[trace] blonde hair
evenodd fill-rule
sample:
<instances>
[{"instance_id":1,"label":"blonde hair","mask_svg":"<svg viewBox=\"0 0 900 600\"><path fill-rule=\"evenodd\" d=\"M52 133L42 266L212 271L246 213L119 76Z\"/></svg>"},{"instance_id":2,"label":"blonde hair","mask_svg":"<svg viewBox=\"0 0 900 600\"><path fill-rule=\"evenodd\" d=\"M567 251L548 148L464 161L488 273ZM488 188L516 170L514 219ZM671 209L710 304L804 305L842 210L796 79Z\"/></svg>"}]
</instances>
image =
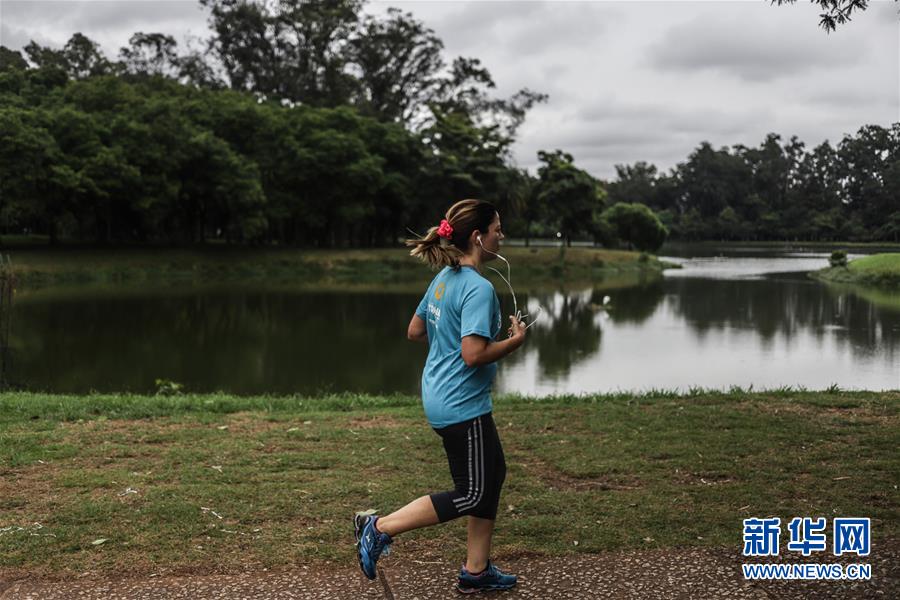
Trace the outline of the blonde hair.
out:
<instances>
[{"instance_id":1,"label":"blonde hair","mask_svg":"<svg viewBox=\"0 0 900 600\"><path fill-rule=\"evenodd\" d=\"M467 199L455 203L448 209L444 217L454 230L449 239L441 237L437 233L439 226L430 227L425 236L420 239L406 239L405 244L412 248L410 255L418 258L434 269L438 269L447 266L459 269L459 261L469 249L469 239L473 231L487 232L497 213L495 206L485 200Z\"/></svg>"}]
</instances>

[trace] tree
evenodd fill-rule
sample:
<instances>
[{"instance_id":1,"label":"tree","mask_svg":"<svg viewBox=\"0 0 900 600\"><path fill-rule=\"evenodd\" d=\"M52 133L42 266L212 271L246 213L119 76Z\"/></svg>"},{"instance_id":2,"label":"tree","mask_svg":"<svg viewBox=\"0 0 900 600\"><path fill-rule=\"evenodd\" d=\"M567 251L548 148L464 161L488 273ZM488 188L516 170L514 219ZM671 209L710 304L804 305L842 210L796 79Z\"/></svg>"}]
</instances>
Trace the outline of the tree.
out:
<instances>
[{"instance_id":1,"label":"tree","mask_svg":"<svg viewBox=\"0 0 900 600\"><path fill-rule=\"evenodd\" d=\"M657 174L656 166L640 160L632 166L628 165L615 165L617 180L611 183L608 187L609 198L612 203L623 202L638 202L651 206L655 200L655 182Z\"/></svg>"},{"instance_id":2,"label":"tree","mask_svg":"<svg viewBox=\"0 0 900 600\"><path fill-rule=\"evenodd\" d=\"M640 251L655 252L665 242L668 232L650 208L640 203L617 203L601 213L601 220L609 225L618 240L631 244Z\"/></svg>"},{"instance_id":3,"label":"tree","mask_svg":"<svg viewBox=\"0 0 900 600\"><path fill-rule=\"evenodd\" d=\"M112 73L114 69L114 65L108 61L97 43L80 33L75 33L61 50L41 46L33 41L24 47L24 51L33 65L39 69L57 69L63 71L71 78L80 79Z\"/></svg>"},{"instance_id":4,"label":"tree","mask_svg":"<svg viewBox=\"0 0 900 600\"><path fill-rule=\"evenodd\" d=\"M557 149L553 152L538 151L538 158L543 164L538 168L537 199L539 204L545 206L548 214L553 215L552 220L557 223L568 245L575 236L591 233L594 211L602 204L598 197L597 181L586 172L575 167L573 156Z\"/></svg>"},{"instance_id":5,"label":"tree","mask_svg":"<svg viewBox=\"0 0 900 600\"><path fill-rule=\"evenodd\" d=\"M837 222L840 218L843 207L840 196L841 188L837 172L836 153L827 140L804 155L797 166L796 177L788 191L789 199L785 220L797 237L812 240L833 240Z\"/></svg>"},{"instance_id":6,"label":"tree","mask_svg":"<svg viewBox=\"0 0 900 600\"><path fill-rule=\"evenodd\" d=\"M838 172L843 192L843 201L859 219L863 227L869 231L873 231L882 225L884 218L900 208L900 196L895 194L896 188L889 188L893 178L884 179L893 162L900 160L900 127L896 126L890 130L876 125L868 125L860 128L855 136L846 135L838 146Z\"/></svg>"},{"instance_id":7,"label":"tree","mask_svg":"<svg viewBox=\"0 0 900 600\"><path fill-rule=\"evenodd\" d=\"M687 162L678 165L679 186L681 190L682 212L696 208L703 219L715 219L726 206L740 207L750 195L752 172L750 167L740 155L730 153L726 147L715 151L708 142L703 142L688 158Z\"/></svg>"},{"instance_id":8,"label":"tree","mask_svg":"<svg viewBox=\"0 0 900 600\"><path fill-rule=\"evenodd\" d=\"M38 69L55 68L64 72L68 72L69 66L67 58L62 50L57 50L47 47L41 46L32 40L23 49L32 65Z\"/></svg>"},{"instance_id":9,"label":"tree","mask_svg":"<svg viewBox=\"0 0 900 600\"><path fill-rule=\"evenodd\" d=\"M524 237L526 246L530 246L530 237L536 233L532 227L544 218L543 208L536 196L537 179L525 169L508 169L503 173L497 206L504 218L503 223L503 228L507 235L511 235Z\"/></svg>"},{"instance_id":10,"label":"tree","mask_svg":"<svg viewBox=\"0 0 900 600\"><path fill-rule=\"evenodd\" d=\"M524 88L508 99L499 99L491 97L487 91L496 87L490 72L482 66L480 60L473 58L457 57L453 62L447 75L440 80L431 112L467 114L474 123L482 127L496 127L504 137L514 138L517 128L521 125L528 110L536 104L548 100L547 95Z\"/></svg>"},{"instance_id":11,"label":"tree","mask_svg":"<svg viewBox=\"0 0 900 600\"><path fill-rule=\"evenodd\" d=\"M195 51L190 52L177 58L178 72L179 80L184 83L199 87L211 89L222 89L226 87L219 74L205 59L202 53Z\"/></svg>"},{"instance_id":12,"label":"tree","mask_svg":"<svg viewBox=\"0 0 900 600\"><path fill-rule=\"evenodd\" d=\"M112 71L112 66L100 49L100 45L80 33L75 33L65 45L62 52L68 65L68 71L70 76L76 79L84 79L90 77L107 74Z\"/></svg>"},{"instance_id":13,"label":"tree","mask_svg":"<svg viewBox=\"0 0 900 600\"><path fill-rule=\"evenodd\" d=\"M5 71L13 69L22 71L28 69L28 63L22 56L20 52L12 50L4 46L0 46L0 71Z\"/></svg>"},{"instance_id":14,"label":"tree","mask_svg":"<svg viewBox=\"0 0 900 600\"><path fill-rule=\"evenodd\" d=\"M162 76L173 76L178 74L178 57L176 51L177 42L172 36L159 33L148 33L137 32L130 37L128 46L120 49L120 58L127 72L135 74Z\"/></svg>"},{"instance_id":15,"label":"tree","mask_svg":"<svg viewBox=\"0 0 900 600\"><path fill-rule=\"evenodd\" d=\"M803 154L804 144L794 136L787 144L781 146L781 136L770 132L758 148L747 148L741 145L735 146L735 156L743 159L745 170L749 175L749 189L737 189L728 202L742 221L759 224L763 222L764 215L771 215L770 220L774 219L784 231L792 230L803 224L802 207L798 205L796 197L789 192L798 180L798 170ZM760 238L770 237L773 232L768 226L764 228L747 226L744 235ZM779 233L778 238L784 237Z\"/></svg>"},{"instance_id":16,"label":"tree","mask_svg":"<svg viewBox=\"0 0 900 600\"><path fill-rule=\"evenodd\" d=\"M395 8L389 8L387 18L368 16L361 25L358 34L349 40L350 54L349 60L358 72L359 88L355 103L365 113L387 121L396 121L410 125L435 97L439 83L438 74L444 66L442 55L443 43L424 23L415 19L411 13L405 13Z\"/></svg>"},{"instance_id":17,"label":"tree","mask_svg":"<svg viewBox=\"0 0 900 600\"><path fill-rule=\"evenodd\" d=\"M357 25L362 0L326 0L314 2L303 0L269 0L261 2L249 2L245 0L201 0L201 4L210 9L210 27L216 33L210 41L210 49L223 66L232 89L250 91L267 97L318 106L334 106L346 103L352 94L353 80L344 70L348 60L346 41Z\"/></svg>"},{"instance_id":18,"label":"tree","mask_svg":"<svg viewBox=\"0 0 900 600\"><path fill-rule=\"evenodd\" d=\"M886 218L884 224L875 231L874 234L875 239L894 242L900 242L900 210L896 211Z\"/></svg>"},{"instance_id":19,"label":"tree","mask_svg":"<svg viewBox=\"0 0 900 600\"><path fill-rule=\"evenodd\" d=\"M435 108L432 123L419 133L424 147L423 197L428 198L429 203L444 207L455 200L474 196L497 204L503 178L508 169L505 160L512 140L501 133L498 127L483 127L476 124L467 112L445 112ZM425 212L432 213L423 205L422 217Z\"/></svg>"},{"instance_id":20,"label":"tree","mask_svg":"<svg viewBox=\"0 0 900 600\"><path fill-rule=\"evenodd\" d=\"M46 195L46 185L50 175L49 170L58 153L56 142L46 127L44 114L40 111L30 108L10 106L0 107L0 138L3 142L0 146L0 219L6 232L24 227L39 229L42 215L39 206L44 200Z\"/></svg>"},{"instance_id":21,"label":"tree","mask_svg":"<svg viewBox=\"0 0 900 600\"><path fill-rule=\"evenodd\" d=\"M720 239L731 240L737 240L744 239L746 233L744 224L734 209L727 205L719 214L716 221L717 230Z\"/></svg>"},{"instance_id":22,"label":"tree","mask_svg":"<svg viewBox=\"0 0 900 600\"><path fill-rule=\"evenodd\" d=\"M820 14L820 26L828 32L835 31L838 25L843 25L851 20L851 15L855 12L861 12L867 9L868 5L868 0L810 0L811 3L819 5L825 12ZM771 0L771 3L780 6L786 4L794 4L797 0Z\"/></svg>"}]
</instances>

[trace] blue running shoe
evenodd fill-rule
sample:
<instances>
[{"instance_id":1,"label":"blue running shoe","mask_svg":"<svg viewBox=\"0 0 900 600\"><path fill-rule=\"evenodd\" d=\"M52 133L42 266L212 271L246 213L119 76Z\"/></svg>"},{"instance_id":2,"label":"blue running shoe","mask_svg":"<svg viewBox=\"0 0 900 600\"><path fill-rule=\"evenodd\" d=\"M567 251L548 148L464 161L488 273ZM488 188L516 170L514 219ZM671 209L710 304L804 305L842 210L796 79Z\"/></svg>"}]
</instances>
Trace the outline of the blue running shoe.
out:
<instances>
[{"instance_id":1,"label":"blue running shoe","mask_svg":"<svg viewBox=\"0 0 900 600\"><path fill-rule=\"evenodd\" d=\"M390 552L391 537L385 533L378 532L374 526L379 516L361 513L357 513L354 518L354 524L358 559L360 567L367 578L371 580L376 580L376 564L382 554L386 555Z\"/></svg>"},{"instance_id":2,"label":"blue running shoe","mask_svg":"<svg viewBox=\"0 0 900 600\"><path fill-rule=\"evenodd\" d=\"M500 590L505 590L510 589L516 585L517 579L516 575L507 574L503 572L489 561L486 568L482 573L475 575L470 574L463 566L458 577L457 589L460 593L467 594L475 593L483 591Z\"/></svg>"}]
</instances>

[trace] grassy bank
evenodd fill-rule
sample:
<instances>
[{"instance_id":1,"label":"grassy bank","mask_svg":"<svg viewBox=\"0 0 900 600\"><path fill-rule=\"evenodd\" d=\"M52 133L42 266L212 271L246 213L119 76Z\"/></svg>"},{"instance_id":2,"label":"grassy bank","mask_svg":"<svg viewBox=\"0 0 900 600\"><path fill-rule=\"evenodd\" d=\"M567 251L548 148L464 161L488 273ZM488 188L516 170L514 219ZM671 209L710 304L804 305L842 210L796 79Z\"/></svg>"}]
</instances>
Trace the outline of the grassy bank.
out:
<instances>
[{"instance_id":1,"label":"grassy bank","mask_svg":"<svg viewBox=\"0 0 900 600\"><path fill-rule=\"evenodd\" d=\"M349 516L357 509L393 509L418 495L451 487L439 438L425 425L417 399L409 396L253 397L210 395L172 397L0 394L0 577L36 576L61 577L76 573L125 574L224 572L289 568L331 559L354 565ZM897 483L900 473L895 451L900 443L900 392L735 392L730 393L698 392L683 396L668 393L536 399L504 396L495 402L495 416L505 447L509 472L502 499L494 554L498 559L528 553L558 555L628 548L715 546L740 549L741 519L753 516L871 516L875 543L900 536ZM403 535L395 545L398 552L457 560L464 552L465 523L459 522Z\"/></svg>"},{"instance_id":2,"label":"grassy bank","mask_svg":"<svg viewBox=\"0 0 900 600\"><path fill-rule=\"evenodd\" d=\"M145 249L93 249L73 248L62 250L20 248L7 252L11 257L14 271L22 285L31 287L63 283L133 283L163 281L242 281L251 280L282 281L311 280L348 283L426 281L430 278L431 271L402 248L353 250L307 250L215 247L199 250ZM576 248L540 248L504 247L502 252L511 262L520 276L548 278L587 279L629 272L659 273L665 268L677 266L661 262L655 257L641 253L580 247Z\"/></svg>"},{"instance_id":3,"label":"grassy bank","mask_svg":"<svg viewBox=\"0 0 900 600\"><path fill-rule=\"evenodd\" d=\"M811 277L824 281L838 283L847 283L890 288L900 288L900 252L876 254L850 261L846 267L831 267L811 273Z\"/></svg>"},{"instance_id":4,"label":"grassy bank","mask_svg":"<svg viewBox=\"0 0 900 600\"><path fill-rule=\"evenodd\" d=\"M900 243L892 242L863 242L841 241L805 241L791 240L773 241L769 240L761 241L756 240L738 241L704 240L699 241L677 240L668 240L660 251L661 254L666 254L666 249L670 247L686 246L695 247L709 246L714 247L748 247L793 250L811 248L824 250L829 249L853 248L864 249L896 249L900 252Z\"/></svg>"}]
</instances>

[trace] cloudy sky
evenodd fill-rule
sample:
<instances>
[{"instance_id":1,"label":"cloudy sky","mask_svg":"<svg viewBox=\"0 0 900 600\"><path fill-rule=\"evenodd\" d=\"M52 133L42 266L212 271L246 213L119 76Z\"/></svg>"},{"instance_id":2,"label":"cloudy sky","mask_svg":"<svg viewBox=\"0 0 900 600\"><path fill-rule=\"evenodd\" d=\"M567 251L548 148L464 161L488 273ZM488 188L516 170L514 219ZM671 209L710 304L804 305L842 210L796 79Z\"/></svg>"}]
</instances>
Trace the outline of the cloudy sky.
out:
<instances>
[{"instance_id":1,"label":"cloudy sky","mask_svg":"<svg viewBox=\"0 0 900 600\"><path fill-rule=\"evenodd\" d=\"M716 146L758 145L769 131L787 138L795 134L811 147L827 139L835 143L864 124L889 125L900 120L900 4L878 0L835 33L827 34L818 25L819 8L803 0L794 6L772 7L767 0L630 2L419 1L407 2L370 2L367 11L382 12L392 5L411 12L433 29L444 42L448 59L461 55L480 58L492 73L502 96L524 87L549 94L549 101L533 110L520 130L514 156L519 165L534 170L537 150L563 149L574 155L577 164L599 177L613 177L614 165L646 160L667 171L705 140ZM0 0L0 43L17 50L33 39L44 45L60 46L78 30L101 44L108 56L114 57L135 31L169 33L181 43L208 37L205 11L195 0L22 1Z\"/></svg>"}]
</instances>

